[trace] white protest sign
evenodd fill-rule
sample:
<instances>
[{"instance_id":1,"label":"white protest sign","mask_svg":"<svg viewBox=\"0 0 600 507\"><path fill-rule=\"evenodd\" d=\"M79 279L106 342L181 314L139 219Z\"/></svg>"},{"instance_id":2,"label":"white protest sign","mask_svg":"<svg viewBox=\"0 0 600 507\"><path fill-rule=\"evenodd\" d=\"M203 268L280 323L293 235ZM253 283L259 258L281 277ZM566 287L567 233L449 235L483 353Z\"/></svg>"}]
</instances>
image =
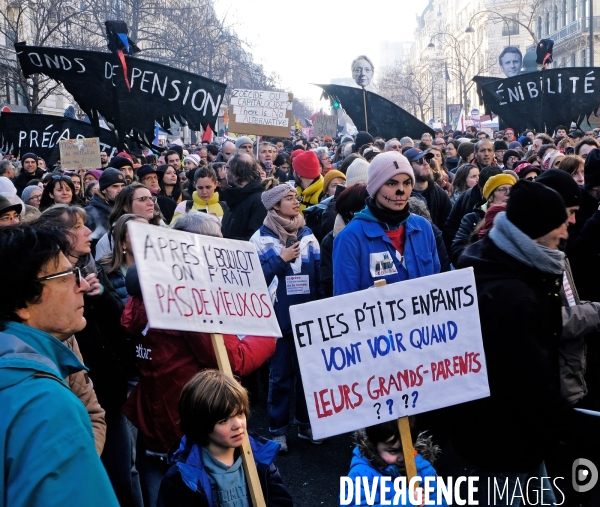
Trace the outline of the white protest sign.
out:
<instances>
[{"instance_id":1,"label":"white protest sign","mask_svg":"<svg viewBox=\"0 0 600 507\"><path fill-rule=\"evenodd\" d=\"M249 242L210 237L132 221L127 223L150 328L201 332L280 337L281 335L255 246Z\"/></svg>"},{"instance_id":2,"label":"white protest sign","mask_svg":"<svg viewBox=\"0 0 600 507\"><path fill-rule=\"evenodd\" d=\"M101 167L100 148L99 138L78 138L74 139L59 140L59 146L61 161L61 166L63 170L71 170L94 169Z\"/></svg>"},{"instance_id":3,"label":"white protest sign","mask_svg":"<svg viewBox=\"0 0 600 507\"><path fill-rule=\"evenodd\" d=\"M289 137L289 126L292 125L292 116L293 94L286 92L239 89L233 89L231 94L229 110L229 131L242 134L267 135Z\"/></svg>"},{"instance_id":4,"label":"white protest sign","mask_svg":"<svg viewBox=\"0 0 600 507\"><path fill-rule=\"evenodd\" d=\"M316 115L313 122L313 135L315 136L322 137L327 136L334 137L337 135L338 117L333 115Z\"/></svg>"},{"instance_id":5,"label":"white protest sign","mask_svg":"<svg viewBox=\"0 0 600 507\"><path fill-rule=\"evenodd\" d=\"M312 430L315 438L324 438L395 419L489 396L486 365L482 341L474 276L472 267L366 290L291 307L290 316Z\"/></svg>"}]
</instances>

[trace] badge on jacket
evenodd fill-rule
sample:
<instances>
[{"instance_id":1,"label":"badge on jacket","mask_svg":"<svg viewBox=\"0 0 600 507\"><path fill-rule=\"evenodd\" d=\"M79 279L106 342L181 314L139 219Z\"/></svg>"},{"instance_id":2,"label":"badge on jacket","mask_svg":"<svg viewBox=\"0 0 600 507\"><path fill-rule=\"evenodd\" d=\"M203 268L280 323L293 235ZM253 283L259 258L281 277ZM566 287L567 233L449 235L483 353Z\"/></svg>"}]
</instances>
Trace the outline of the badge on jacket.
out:
<instances>
[{"instance_id":1,"label":"badge on jacket","mask_svg":"<svg viewBox=\"0 0 600 507\"><path fill-rule=\"evenodd\" d=\"M389 252L385 252L373 253L370 254L370 270L371 276L375 277L384 276L392 274L397 274L397 270L394 262Z\"/></svg>"}]
</instances>

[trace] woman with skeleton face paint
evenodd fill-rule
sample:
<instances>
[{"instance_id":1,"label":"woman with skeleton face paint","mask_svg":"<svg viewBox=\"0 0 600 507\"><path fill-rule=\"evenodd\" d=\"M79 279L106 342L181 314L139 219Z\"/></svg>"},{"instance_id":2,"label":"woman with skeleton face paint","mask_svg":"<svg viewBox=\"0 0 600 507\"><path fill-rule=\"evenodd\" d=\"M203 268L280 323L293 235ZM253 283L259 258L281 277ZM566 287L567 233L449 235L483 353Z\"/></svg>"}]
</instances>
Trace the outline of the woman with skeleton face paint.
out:
<instances>
[{"instance_id":1,"label":"woman with skeleton face paint","mask_svg":"<svg viewBox=\"0 0 600 507\"><path fill-rule=\"evenodd\" d=\"M435 238L430 223L424 218L410 213L408 203L415 182L413 169L407 159L398 152L392 151L381 154L374 158L369 167L367 189L369 196L364 210L356 214L348 226L335 239L333 252L334 296L370 288L378 278L385 280L388 284L441 272Z\"/></svg>"}]
</instances>

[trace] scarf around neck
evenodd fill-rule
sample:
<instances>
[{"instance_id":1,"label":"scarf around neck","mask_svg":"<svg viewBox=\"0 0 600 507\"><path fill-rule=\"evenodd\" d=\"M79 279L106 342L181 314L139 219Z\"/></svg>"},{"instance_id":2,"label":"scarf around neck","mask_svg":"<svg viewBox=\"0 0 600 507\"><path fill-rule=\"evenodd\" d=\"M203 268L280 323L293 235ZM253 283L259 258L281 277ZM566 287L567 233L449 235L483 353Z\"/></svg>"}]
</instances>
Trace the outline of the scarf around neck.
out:
<instances>
[{"instance_id":1,"label":"scarf around neck","mask_svg":"<svg viewBox=\"0 0 600 507\"><path fill-rule=\"evenodd\" d=\"M324 188L324 180L323 176L319 176L316 180L311 183L306 189L302 189L302 187L297 184L296 189L301 199L300 209L300 213L303 214L304 209L308 207L319 203L319 198Z\"/></svg>"},{"instance_id":2,"label":"scarf around neck","mask_svg":"<svg viewBox=\"0 0 600 507\"><path fill-rule=\"evenodd\" d=\"M267 215L263 223L267 228L277 236L285 248L285 246L289 237L296 237L299 230L300 229L305 226L305 221L301 214L291 220L278 215L274 209L267 211Z\"/></svg>"},{"instance_id":3,"label":"scarf around neck","mask_svg":"<svg viewBox=\"0 0 600 507\"><path fill-rule=\"evenodd\" d=\"M355 218L371 221L376 221L382 225L386 230L393 230L397 229L407 221L410 215L408 203L402 210L396 211L378 207L372 197L368 197L366 200L366 208L362 211L356 214Z\"/></svg>"},{"instance_id":4,"label":"scarf around neck","mask_svg":"<svg viewBox=\"0 0 600 507\"><path fill-rule=\"evenodd\" d=\"M563 273L565 269L565 254L559 250L554 250L537 243L515 226L506 216L506 212L500 212L495 218L493 227L488 236L497 247L505 253L526 265L544 272L559 275Z\"/></svg>"}]
</instances>

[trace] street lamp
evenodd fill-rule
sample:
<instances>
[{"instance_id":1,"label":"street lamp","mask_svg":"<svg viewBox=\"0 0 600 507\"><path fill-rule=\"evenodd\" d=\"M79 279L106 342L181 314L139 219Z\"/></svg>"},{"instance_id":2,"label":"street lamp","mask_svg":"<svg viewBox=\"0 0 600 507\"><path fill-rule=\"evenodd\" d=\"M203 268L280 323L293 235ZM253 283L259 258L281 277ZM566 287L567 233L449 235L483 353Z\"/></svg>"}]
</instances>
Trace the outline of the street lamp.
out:
<instances>
[{"instance_id":1,"label":"street lamp","mask_svg":"<svg viewBox=\"0 0 600 507\"><path fill-rule=\"evenodd\" d=\"M434 49L435 47L435 43L434 45L433 41L430 41L430 42L427 46L428 49Z\"/></svg>"}]
</instances>

